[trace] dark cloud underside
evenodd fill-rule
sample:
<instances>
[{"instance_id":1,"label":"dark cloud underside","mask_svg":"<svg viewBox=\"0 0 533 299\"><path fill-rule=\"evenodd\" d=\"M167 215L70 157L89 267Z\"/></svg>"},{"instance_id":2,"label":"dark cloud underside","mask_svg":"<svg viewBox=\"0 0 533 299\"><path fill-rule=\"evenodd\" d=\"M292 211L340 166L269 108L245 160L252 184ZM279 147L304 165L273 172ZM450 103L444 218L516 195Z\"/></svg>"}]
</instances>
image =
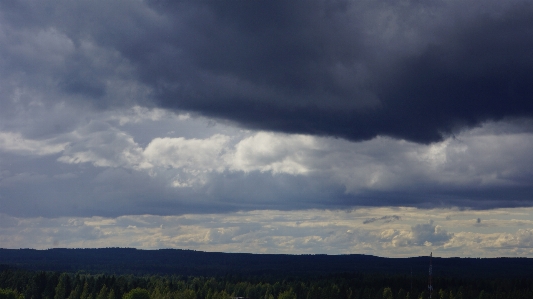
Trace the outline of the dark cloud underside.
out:
<instances>
[{"instance_id":1,"label":"dark cloud underside","mask_svg":"<svg viewBox=\"0 0 533 299\"><path fill-rule=\"evenodd\" d=\"M195 7L181 3L174 9L160 11L183 26L191 33L183 40L169 45L190 63L188 70L178 69L157 75L156 79L173 87L160 89L159 101L164 107L188 109L209 115L231 119L254 128L337 136L355 140L368 139L380 134L422 142L434 141L465 126L473 126L487 120L497 120L507 117L530 116L533 111L532 97L533 62L529 51L533 42L532 6L528 4L511 5L502 12L476 12L463 16L453 15L455 7L437 6L412 2L406 6L383 2L378 4L335 1L288 2L278 1L223 2L214 0ZM183 10L202 14L189 22L183 22ZM436 21L428 20L427 10L444 20ZM468 2L455 4L467 8L476 4ZM390 20L379 16L390 12ZM417 36L408 40L408 32ZM158 68L143 64L140 68ZM178 39L184 36L177 32Z\"/></svg>"},{"instance_id":2,"label":"dark cloud underside","mask_svg":"<svg viewBox=\"0 0 533 299\"><path fill-rule=\"evenodd\" d=\"M193 111L204 115L232 120L248 128L337 136L353 140L362 140L384 135L425 143L436 141L463 128L477 125L484 121L518 117L531 117L533 113L533 59L530 53L533 43L533 5L525 1L496 2L454 1L430 3L414 1L203 1L91 2L65 2L63 6L31 1L22 2L8 1L1 4L4 19L21 28L53 28L72 39L74 48L65 67L53 73L62 92L85 96L99 107L118 104L121 100L105 98L109 88L104 77L117 70L96 64L97 54L83 51L83 42L88 40L115 53L114 62L124 59L134 67L132 76L154 90L154 104L165 108Z\"/></svg>"}]
</instances>

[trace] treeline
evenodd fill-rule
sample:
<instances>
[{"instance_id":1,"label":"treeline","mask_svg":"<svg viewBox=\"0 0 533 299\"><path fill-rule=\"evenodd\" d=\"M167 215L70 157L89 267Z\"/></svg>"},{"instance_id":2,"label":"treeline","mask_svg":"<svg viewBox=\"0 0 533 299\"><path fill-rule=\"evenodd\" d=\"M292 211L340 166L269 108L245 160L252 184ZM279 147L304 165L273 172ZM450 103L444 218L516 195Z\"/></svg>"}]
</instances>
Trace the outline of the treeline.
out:
<instances>
[{"instance_id":1,"label":"treeline","mask_svg":"<svg viewBox=\"0 0 533 299\"><path fill-rule=\"evenodd\" d=\"M19 270L5 267L0 274L0 299L228 299L236 297L255 299L407 299L428 298L427 277L411 277L407 275L359 274L336 274L317 277L301 276L296 277L272 276L238 276L228 275L216 277L188 276L146 276L70 273ZM472 298L487 299L495 298L502 299L510 298L517 299L533 298L533 278L467 279L459 279L434 277L432 298L447 299L468 299Z\"/></svg>"},{"instance_id":2,"label":"treeline","mask_svg":"<svg viewBox=\"0 0 533 299\"><path fill-rule=\"evenodd\" d=\"M0 249L0 263L34 271L51 271L75 273L81 270L93 274L175 275L217 277L230 273L244 276L275 275L279 273L299 277L307 275L313 277L347 272L372 273L380 273L389 275L404 274L411 271L415 274L427 275L430 260L429 256L406 258L386 258L367 255L352 254L348 255L294 255L206 252L176 249L142 250L131 248L65 249L60 248L44 250L22 249ZM533 277L533 258L488 258L484 259L468 258L443 258L433 257L433 275L438 276L469 278L474 277L487 278L510 277L508 278Z\"/></svg>"}]
</instances>

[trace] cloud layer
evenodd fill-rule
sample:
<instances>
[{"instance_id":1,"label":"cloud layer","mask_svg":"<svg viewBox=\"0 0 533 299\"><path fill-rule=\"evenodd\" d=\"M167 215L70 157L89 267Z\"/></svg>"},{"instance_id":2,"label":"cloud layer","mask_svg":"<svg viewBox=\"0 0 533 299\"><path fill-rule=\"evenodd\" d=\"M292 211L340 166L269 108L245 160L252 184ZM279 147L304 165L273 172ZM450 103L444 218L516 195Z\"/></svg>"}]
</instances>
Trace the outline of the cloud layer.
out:
<instances>
[{"instance_id":1,"label":"cloud layer","mask_svg":"<svg viewBox=\"0 0 533 299\"><path fill-rule=\"evenodd\" d=\"M0 186L4 213L21 216L115 216L146 213L161 215L192 213L208 213L243 210L270 209L348 208L362 206L456 207L482 209L530 206L532 187L531 175L533 135L523 129L529 121L488 123L437 143L426 145L384 137L356 143L340 139L259 131L242 130L205 119L136 107L120 112L93 114L71 131L45 138L31 138L15 132L0 132L0 150L3 157Z\"/></svg>"},{"instance_id":2,"label":"cloud layer","mask_svg":"<svg viewBox=\"0 0 533 299\"><path fill-rule=\"evenodd\" d=\"M392 209L388 208L371 208L348 211L330 210L280 211L268 210L220 214L169 216L140 215L111 218L94 217L82 218L65 217L52 219L38 218L18 218L0 214L0 239L3 247L12 248L34 247L41 249L56 247L93 248L112 246L149 249L166 248L184 248L207 251L306 254L320 253L337 254L358 253L392 257L427 256L431 251L435 256L446 257L461 256L466 257L533 256L533 237L532 222L528 216L532 209L517 210L503 209L497 213L484 211L463 211L444 209L422 211L411 208ZM381 220L365 224L365 219L389 219L393 214L400 218L393 221ZM482 217L490 228L476 226L476 217Z\"/></svg>"},{"instance_id":3,"label":"cloud layer","mask_svg":"<svg viewBox=\"0 0 533 299\"><path fill-rule=\"evenodd\" d=\"M528 1L430 1L337 1L200 1L145 1L108 3L104 1L79 1L75 2L33 1L6 2L2 3L2 50L4 75L13 81L25 80L25 89L52 88L50 96L81 100L100 108L136 103L192 112L233 121L248 128L317 135L337 136L357 141L385 136L425 143L438 141L465 128L485 122L518 117L532 117L533 109L530 99L532 94L533 62L529 54L533 41L531 14L533 7ZM12 90L12 94L28 92L19 89Z\"/></svg>"},{"instance_id":4,"label":"cloud layer","mask_svg":"<svg viewBox=\"0 0 533 299\"><path fill-rule=\"evenodd\" d=\"M194 248L212 250L215 244L234 251L233 242L251 250L260 250L259 241L274 244L270 252L361 252L399 250L397 254L410 254L429 246L475 256L474 241L487 247L478 253L531 254L531 223L502 232L488 220L506 208L533 207L533 121L532 3L523 0L497 1L345 1L341 0L289 1L77 1L0 1L0 202L2 238L17 246L42 233L74 246L104 244L112 230L99 230L87 224L94 220L112 222L137 219L116 234L134 236L134 241L119 244L149 248L160 246L187 246L181 238L190 238ZM411 220L401 213L370 213L361 220L363 227L385 225L379 231L335 225L341 212L328 214L332 221L323 222L316 211L349 211L363 207L480 210L490 214L472 215L474 227L484 234L461 228L462 222L445 222L438 215ZM145 217L183 221L189 217L205 220L212 216L213 227L193 226L194 234L174 227L175 237L156 243L150 234L161 232L144 228L134 222ZM281 225L279 234L270 232L267 220L254 222L253 217L277 219L273 211L286 215L313 214L307 225L322 223L328 228L316 235L309 230L293 230ZM236 226L221 225L233 214L247 220ZM48 231L30 228L40 221L51 224ZM33 232L20 240L15 236L26 229ZM326 247L325 239L337 247ZM41 248L49 241L37 241Z\"/></svg>"}]
</instances>

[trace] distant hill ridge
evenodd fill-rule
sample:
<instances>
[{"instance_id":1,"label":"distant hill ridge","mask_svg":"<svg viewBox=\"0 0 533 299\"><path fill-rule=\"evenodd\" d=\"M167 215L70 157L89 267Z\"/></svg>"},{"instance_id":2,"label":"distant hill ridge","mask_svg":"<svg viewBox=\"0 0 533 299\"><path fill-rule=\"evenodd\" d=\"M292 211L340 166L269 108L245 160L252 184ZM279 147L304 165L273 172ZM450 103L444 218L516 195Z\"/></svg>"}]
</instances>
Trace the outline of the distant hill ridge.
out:
<instances>
[{"instance_id":1,"label":"distant hill ridge","mask_svg":"<svg viewBox=\"0 0 533 299\"><path fill-rule=\"evenodd\" d=\"M429 257L395 258L386 258L360 254L340 255L295 255L206 252L190 250L174 249L142 250L131 248L70 249L60 248L44 250L26 249L0 249L0 264L22 269L46 271L76 272L147 275L151 274L166 275L191 275L214 276L231 274L240 275L322 275L345 273L365 273L410 275L411 271L417 276L428 275ZM533 258L443 258L433 257L433 275L451 277L533 277Z\"/></svg>"}]
</instances>

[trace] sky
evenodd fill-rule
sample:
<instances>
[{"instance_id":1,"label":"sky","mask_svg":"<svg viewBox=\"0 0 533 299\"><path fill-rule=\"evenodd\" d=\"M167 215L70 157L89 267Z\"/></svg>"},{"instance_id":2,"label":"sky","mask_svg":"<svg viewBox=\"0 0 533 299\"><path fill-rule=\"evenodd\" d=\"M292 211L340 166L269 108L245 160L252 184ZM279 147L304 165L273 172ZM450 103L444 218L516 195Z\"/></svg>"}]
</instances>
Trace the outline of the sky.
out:
<instances>
[{"instance_id":1,"label":"sky","mask_svg":"<svg viewBox=\"0 0 533 299\"><path fill-rule=\"evenodd\" d=\"M197 1L131 0L107 1L9 0L0 2L0 248L74 248L133 247L143 249L177 248L207 251L303 254L369 254L388 257L426 256L459 257L533 257L533 17L533 2L524 0L488 1L461 0L401 1L371 0L205 0Z\"/></svg>"}]
</instances>

